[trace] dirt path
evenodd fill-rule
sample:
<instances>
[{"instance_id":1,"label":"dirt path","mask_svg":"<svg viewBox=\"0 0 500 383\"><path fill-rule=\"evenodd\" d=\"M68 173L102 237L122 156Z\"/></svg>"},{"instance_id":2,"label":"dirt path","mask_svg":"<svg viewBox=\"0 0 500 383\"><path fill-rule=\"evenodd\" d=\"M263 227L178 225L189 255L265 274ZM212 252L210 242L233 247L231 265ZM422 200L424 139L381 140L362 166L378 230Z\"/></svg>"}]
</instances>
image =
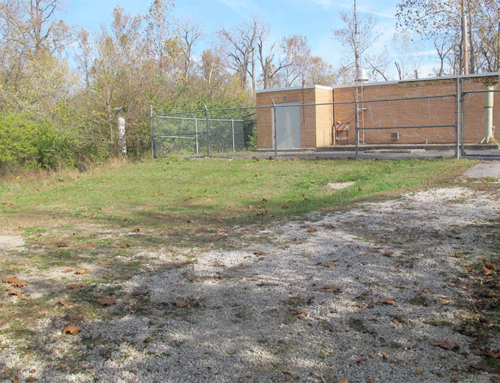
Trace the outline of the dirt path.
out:
<instances>
[{"instance_id":1,"label":"dirt path","mask_svg":"<svg viewBox=\"0 0 500 383\"><path fill-rule=\"evenodd\" d=\"M43 296L33 295L24 300L6 294L9 302L3 309L15 304L31 310L33 320L22 328L6 322L1 329L0 378L10 382L16 375L23 381L31 377L39 382L127 382L145 381L226 382L301 381L333 382L346 377L348 382L429 381L452 382L489 382L499 371L484 363L486 350L493 354L500 348L500 337L490 336L486 344L477 344L476 327L462 327L479 317L488 323L488 301L477 309L472 296L477 284L483 301L495 293L485 288L496 281L496 252L500 203L498 193L481 193L463 187L412 193L396 200L358 205L344 211L327 214L313 213L304 221L277 222L265 227L237 228L214 234L224 241L236 240L243 245L237 250L219 250L175 249L163 246L137 248L114 259L112 265L91 264L84 274L66 273L63 267L36 273L21 272L19 276L40 284ZM106 280L109 268L128 262L141 268L128 280ZM69 324L82 328L77 335L62 335L61 330ZM46 314L35 311L38 298L52 305ZM97 299L113 297L111 306L99 306ZM74 292L65 286L85 284ZM64 307L59 301L75 303ZM51 276L45 282L41 275Z\"/></svg>"}]
</instances>

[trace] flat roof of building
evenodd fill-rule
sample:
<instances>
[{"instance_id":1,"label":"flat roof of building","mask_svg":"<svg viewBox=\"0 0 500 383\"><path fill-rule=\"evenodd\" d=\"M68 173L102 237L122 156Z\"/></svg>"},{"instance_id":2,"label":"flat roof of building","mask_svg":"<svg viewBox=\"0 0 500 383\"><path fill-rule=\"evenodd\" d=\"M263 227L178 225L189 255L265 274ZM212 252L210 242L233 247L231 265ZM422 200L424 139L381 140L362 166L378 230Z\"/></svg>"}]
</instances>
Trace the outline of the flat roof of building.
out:
<instances>
[{"instance_id":1,"label":"flat roof of building","mask_svg":"<svg viewBox=\"0 0 500 383\"><path fill-rule=\"evenodd\" d=\"M414 79L406 79L395 81L373 82L369 82L357 83L362 85L364 87L369 86L388 85L402 83L407 83L416 82L448 80L461 79L473 78L490 77L500 77L500 72L490 72L492 73L471 74L467 75L434 77ZM317 88L321 89L330 90L341 88L351 87L356 86L356 83L352 83L350 84L343 84L331 86L315 85L291 87L279 88L260 90L256 91L256 94L274 92Z\"/></svg>"}]
</instances>

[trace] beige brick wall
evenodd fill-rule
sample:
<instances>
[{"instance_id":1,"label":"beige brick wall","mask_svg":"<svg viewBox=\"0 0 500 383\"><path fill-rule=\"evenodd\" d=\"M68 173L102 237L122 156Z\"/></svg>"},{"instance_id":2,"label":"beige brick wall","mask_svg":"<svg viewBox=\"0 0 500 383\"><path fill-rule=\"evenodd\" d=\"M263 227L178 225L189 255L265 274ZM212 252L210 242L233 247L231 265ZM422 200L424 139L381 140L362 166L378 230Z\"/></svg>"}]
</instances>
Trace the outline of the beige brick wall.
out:
<instances>
[{"instance_id":1,"label":"beige brick wall","mask_svg":"<svg viewBox=\"0 0 500 383\"><path fill-rule=\"evenodd\" d=\"M375 100L424 97L414 100L360 103L359 107L365 109L360 115L359 127L374 128L397 126L407 127L413 126L452 125L454 127L442 128L403 129L399 128L365 130L364 135L364 144L380 144L397 143L401 144L440 143L455 143L456 103L455 97L437 98L429 98L427 96L456 95L456 80L450 78L444 80L423 80L384 84L368 85L362 88L362 100ZM340 117L344 123L350 123L349 140L341 143L355 144L355 124L354 103L342 105L308 106L301 106L301 148L313 148L335 144L331 128ZM258 93L256 99L257 106L272 106L271 97L276 104L295 102L306 104L350 102L354 101L355 87L337 87L333 91L319 87L288 89L271 92ZM479 143L485 135L486 115L484 104L485 94L470 94L465 97L463 105L464 141L468 143ZM273 113L271 107L257 110L258 138L258 149L273 149ZM486 82L496 78L473 77L464 81L464 89L470 91L486 89ZM500 93L495 93L494 125L499 127L497 140L500 136ZM393 132L399 132L400 140L394 141L391 136Z\"/></svg>"},{"instance_id":2,"label":"beige brick wall","mask_svg":"<svg viewBox=\"0 0 500 383\"><path fill-rule=\"evenodd\" d=\"M318 105L314 107L315 112L316 138L316 143L315 147L326 146L332 145L333 141L332 129L333 123L333 105ZM331 90L320 88L315 88L315 98L317 104L328 103L333 103L333 94Z\"/></svg>"},{"instance_id":3,"label":"beige brick wall","mask_svg":"<svg viewBox=\"0 0 500 383\"><path fill-rule=\"evenodd\" d=\"M359 127L370 128L397 126L411 126L456 125L456 97L450 97L446 98L425 98L414 100L368 103L360 104L359 108L367 108L360 115ZM456 84L455 80L403 82L395 84L375 85L370 85L363 88L363 100L391 99L456 94ZM398 143L402 144L435 143L455 143L455 126L450 128L394 129L367 130L364 134L364 143L369 144L377 144ZM464 141L470 143L479 143L484 136L485 124L484 94L475 94L466 96L464 104L464 119L465 123L464 136ZM351 122L351 132L353 133L355 125L354 104L348 105L335 105L334 112L335 120L342 118L346 122ZM355 88L351 87L334 89L334 102L354 101ZM485 90L484 78L473 78L467 80L464 85L464 89L471 90ZM495 106L494 111L494 120L496 125L500 124L500 96ZM399 132L401 138L396 141L391 139L391 132ZM355 134L349 134L349 144L355 144Z\"/></svg>"},{"instance_id":4,"label":"beige brick wall","mask_svg":"<svg viewBox=\"0 0 500 383\"><path fill-rule=\"evenodd\" d=\"M257 109L257 123L258 145L258 149L270 149L274 147L273 128L273 122L272 99L277 105L285 103L292 103L297 102L301 104L313 104L318 103L317 98L317 93L319 93L321 99L331 99L332 95L331 90L314 88L313 87L302 89L288 89L279 91L259 93L256 96L256 106L269 106L269 108ZM316 106L302 106L300 111L301 117L301 144L302 148L317 148L317 127L316 120L326 118L326 116L316 116ZM330 109L330 117L332 112Z\"/></svg>"}]
</instances>

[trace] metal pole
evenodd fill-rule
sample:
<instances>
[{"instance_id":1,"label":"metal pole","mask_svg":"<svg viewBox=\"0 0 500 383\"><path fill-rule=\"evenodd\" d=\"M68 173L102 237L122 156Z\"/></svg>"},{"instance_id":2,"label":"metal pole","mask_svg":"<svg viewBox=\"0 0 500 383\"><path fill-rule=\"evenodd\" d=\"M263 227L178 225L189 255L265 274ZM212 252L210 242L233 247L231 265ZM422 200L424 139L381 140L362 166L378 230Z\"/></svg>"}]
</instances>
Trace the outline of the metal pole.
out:
<instances>
[{"instance_id":1,"label":"metal pole","mask_svg":"<svg viewBox=\"0 0 500 383\"><path fill-rule=\"evenodd\" d=\"M456 79L456 154L456 159L460 159L460 119L460 81L458 76Z\"/></svg>"},{"instance_id":2,"label":"metal pole","mask_svg":"<svg viewBox=\"0 0 500 383\"><path fill-rule=\"evenodd\" d=\"M196 152L197 156L199 154L199 150L198 133L198 127L197 120L196 116L192 113L190 114L193 116L195 124L195 138Z\"/></svg>"},{"instance_id":3,"label":"metal pole","mask_svg":"<svg viewBox=\"0 0 500 383\"><path fill-rule=\"evenodd\" d=\"M230 115L231 119L232 135L232 140L233 152L235 152L235 138L234 121L233 119Z\"/></svg>"},{"instance_id":4,"label":"metal pole","mask_svg":"<svg viewBox=\"0 0 500 383\"><path fill-rule=\"evenodd\" d=\"M358 103L357 96L355 96L355 158L358 159L359 159L359 124L358 107Z\"/></svg>"},{"instance_id":5,"label":"metal pole","mask_svg":"<svg viewBox=\"0 0 500 383\"><path fill-rule=\"evenodd\" d=\"M463 78L460 80L461 84L460 89L461 87L460 98L460 111L461 119L460 117L461 123L461 155L464 156L466 155L464 144L465 138L465 132L464 105L464 99L465 95L464 88L464 82Z\"/></svg>"},{"instance_id":6,"label":"metal pole","mask_svg":"<svg viewBox=\"0 0 500 383\"><path fill-rule=\"evenodd\" d=\"M271 100L273 104L273 118L274 142L275 158L276 160L278 156L277 149L277 137L276 118L276 113L277 107L272 97L271 96Z\"/></svg>"},{"instance_id":7,"label":"metal pole","mask_svg":"<svg viewBox=\"0 0 500 383\"><path fill-rule=\"evenodd\" d=\"M205 109L206 121L206 126L207 144L207 156L210 156L210 145L209 126L209 114L208 109L205 104L204 102L203 104Z\"/></svg>"},{"instance_id":8,"label":"metal pole","mask_svg":"<svg viewBox=\"0 0 500 383\"><path fill-rule=\"evenodd\" d=\"M155 157L155 152L154 139L154 135L153 116L153 107L154 106L150 105L150 117L151 135L151 141L152 159L156 158Z\"/></svg>"}]
</instances>

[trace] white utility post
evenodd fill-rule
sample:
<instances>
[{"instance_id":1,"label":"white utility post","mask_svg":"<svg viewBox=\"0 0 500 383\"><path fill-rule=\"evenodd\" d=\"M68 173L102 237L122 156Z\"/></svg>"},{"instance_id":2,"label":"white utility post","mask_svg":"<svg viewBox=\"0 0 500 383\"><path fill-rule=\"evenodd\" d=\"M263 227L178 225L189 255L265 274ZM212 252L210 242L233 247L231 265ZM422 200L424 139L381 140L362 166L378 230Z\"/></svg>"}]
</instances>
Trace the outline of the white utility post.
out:
<instances>
[{"instance_id":1,"label":"white utility post","mask_svg":"<svg viewBox=\"0 0 500 383\"><path fill-rule=\"evenodd\" d=\"M118 130L120 149L120 153L123 157L125 156L127 152L126 141L126 130L125 119L123 114L124 110L124 107L119 107L114 109L117 115L118 123Z\"/></svg>"}]
</instances>

